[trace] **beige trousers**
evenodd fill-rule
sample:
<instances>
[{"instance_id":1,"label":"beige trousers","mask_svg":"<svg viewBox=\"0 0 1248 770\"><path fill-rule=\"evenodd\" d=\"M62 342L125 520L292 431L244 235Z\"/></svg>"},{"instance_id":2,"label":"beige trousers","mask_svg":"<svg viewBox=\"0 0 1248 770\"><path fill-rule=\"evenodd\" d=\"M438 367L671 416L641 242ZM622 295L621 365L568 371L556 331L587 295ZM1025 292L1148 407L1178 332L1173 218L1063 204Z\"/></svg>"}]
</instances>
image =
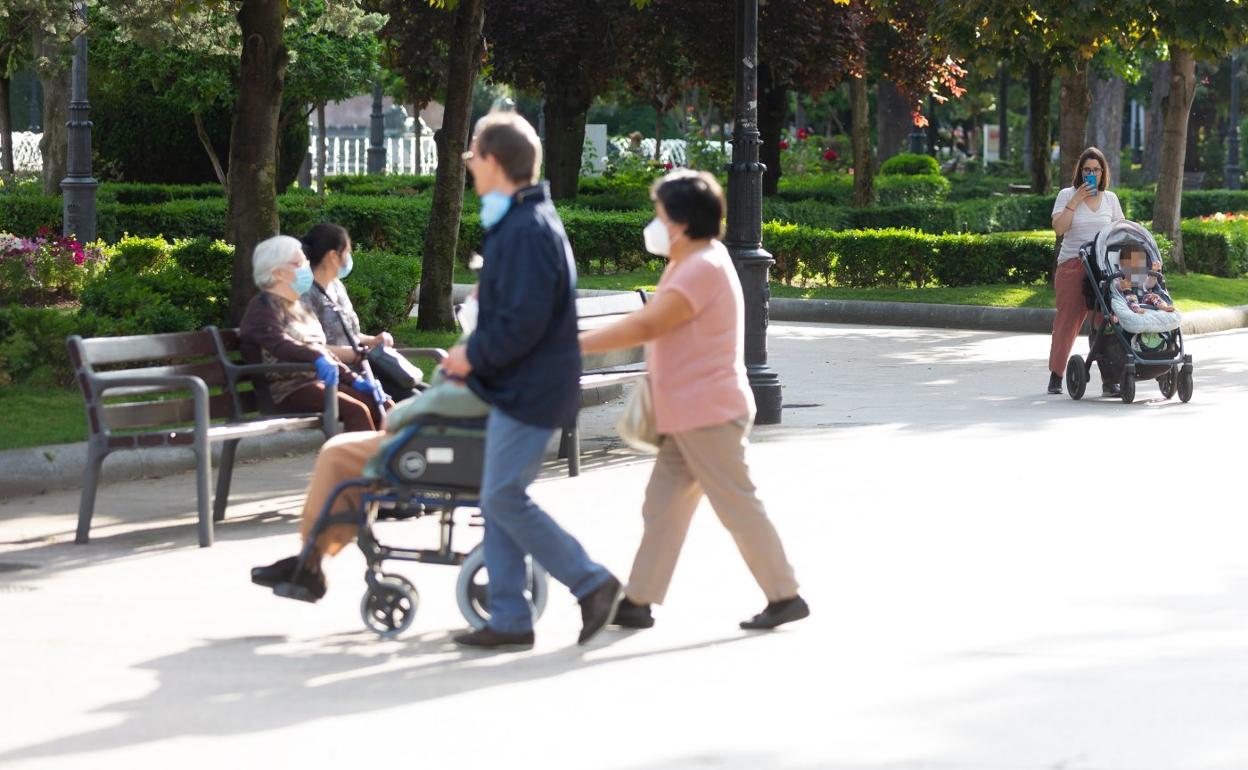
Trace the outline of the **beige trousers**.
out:
<instances>
[{"instance_id":1,"label":"beige trousers","mask_svg":"<svg viewBox=\"0 0 1248 770\"><path fill-rule=\"evenodd\" d=\"M731 533L741 554L769 602L796 597L798 585L778 535L756 493L745 458L750 422L744 418L737 421L663 436L643 506L644 532L625 592L631 602L643 604L663 602L695 509L705 494L722 523Z\"/></svg>"},{"instance_id":2,"label":"beige trousers","mask_svg":"<svg viewBox=\"0 0 1248 770\"><path fill-rule=\"evenodd\" d=\"M336 485L343 481L362 476L367 461L378 452L380 444L386 433L382 431L340 433L326 441L318 455L307 492L301 519L301 538L306 541L322 509ZM354 540L358 527L350 525L333 525L318 537L316 548L317 554L332 556ZM353 489L341 495L337 500L333 513L347 512L359 509L360 489Z\"/></svg>"}]
</instances>

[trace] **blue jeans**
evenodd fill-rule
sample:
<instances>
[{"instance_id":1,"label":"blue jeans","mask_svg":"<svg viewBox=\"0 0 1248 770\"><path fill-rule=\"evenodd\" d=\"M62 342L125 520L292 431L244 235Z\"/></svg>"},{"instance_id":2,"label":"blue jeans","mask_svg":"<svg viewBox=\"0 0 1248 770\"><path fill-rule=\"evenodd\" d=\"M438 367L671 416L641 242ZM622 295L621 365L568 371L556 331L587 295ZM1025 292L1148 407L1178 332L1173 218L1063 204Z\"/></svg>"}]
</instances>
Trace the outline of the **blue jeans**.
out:
<instances>
[{"instance_id":1,"label":"blue jeans","mask_svg":"<svg viewBox=\"0 0 1248 770\"><path fill-rule=\"evenodd\" d=\"M532 629L533 620L528 602L524 595L526 580L525 554L529 554L557 580L567 586L578 599L584 598L604 583L611 575L604 567L592 561L578 541L563 529L529 497L527 490L538 474L553 430L529 425L513 419L497 409L492 409L487 422L484 470L481 493L481 507L485 523L484 552L488 581L489 625L493 630L506 633L526 632Z\"/></svg>"}]
</instances>

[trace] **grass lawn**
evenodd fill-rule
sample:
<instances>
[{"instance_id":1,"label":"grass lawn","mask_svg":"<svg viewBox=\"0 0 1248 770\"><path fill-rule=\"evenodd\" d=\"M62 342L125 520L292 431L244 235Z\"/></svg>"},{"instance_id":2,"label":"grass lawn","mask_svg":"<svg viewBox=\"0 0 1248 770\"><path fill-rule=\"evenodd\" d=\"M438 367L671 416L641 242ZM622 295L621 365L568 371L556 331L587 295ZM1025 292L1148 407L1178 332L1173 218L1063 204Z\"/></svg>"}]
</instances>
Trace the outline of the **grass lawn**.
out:
<instances>
[{"instance_id":1,"label":"grass lawn","mask_svg":"<svg viewBox=\"0 0 1248 770\"><path fill-rule=\"evenodd\" d=\"M860 289L830 286L799 287L773 283L770 290L773 297L908 302L1005 307L1050 308L1054 306L1054 294L1051 286L1044 284L1020 285L1009 284L946 288L940 287L918 289L884 287ZM1235 279L1196 274L1170 274L1166 280L1180 310L1189 311L1248 304L1248 279ZM653 290L660 275L654 271L639 271L606 276L580 276L578 285L584 289Z\"/></svg>"},{"instance_id":2,"label":"grass lawn","mask_svg":"<svg viewBox=\"0 0 1248 770\"><path fill-rule=\"evenodd\" d=\"M81 395L77 389L25 384L0 386L0 450L83 441L87 438L85 410ZM397 343L406 347L450 347L458 337L458 332L427 332L415 330L414 321L409 321L392 331ZM425 358L414 362L424 370L427 379L432 373L433 363Z\"/></svg>"}]
</instances>

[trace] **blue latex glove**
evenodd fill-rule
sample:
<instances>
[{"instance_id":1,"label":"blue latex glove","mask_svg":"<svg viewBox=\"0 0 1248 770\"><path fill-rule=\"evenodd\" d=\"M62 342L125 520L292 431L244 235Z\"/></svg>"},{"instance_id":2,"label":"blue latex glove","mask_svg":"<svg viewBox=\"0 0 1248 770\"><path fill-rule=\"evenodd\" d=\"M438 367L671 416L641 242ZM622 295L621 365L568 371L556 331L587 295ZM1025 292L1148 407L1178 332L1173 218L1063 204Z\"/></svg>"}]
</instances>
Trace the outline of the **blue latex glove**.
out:
<instances>
[{"instance_id":1,"label":"blue latex glove","mask_svg":"<svg viewBox=\"0 0 1248 770\"><path fill-rule=\"evenodd\" d=\"M327 356L322 356L317 359L315 363L317 378L328 387L333 386L337 386L339 381L339 372L337 363L332 360Z\"/></svg>"},{"instance_id":2,"label":"blue latex glove","mask_svg":"<svg viewBox=\"0 0 1248 770\"><path fill-rule=\"evenodd\" d=\"M383 406L386 401L390 398L385 392L380 382L362 377L353 382L353 387L359 392L372 398L378 406Z\"/></svg>"}]
</instances>

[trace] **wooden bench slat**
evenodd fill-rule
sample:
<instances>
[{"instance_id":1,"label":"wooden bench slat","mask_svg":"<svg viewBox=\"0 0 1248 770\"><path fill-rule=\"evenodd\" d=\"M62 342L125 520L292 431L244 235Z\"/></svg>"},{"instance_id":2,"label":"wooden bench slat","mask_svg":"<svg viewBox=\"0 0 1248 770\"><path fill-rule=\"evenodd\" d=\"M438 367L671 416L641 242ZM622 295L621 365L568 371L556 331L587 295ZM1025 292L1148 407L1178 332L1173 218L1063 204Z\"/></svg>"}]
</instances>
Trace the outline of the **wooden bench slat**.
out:
<instances>
[{"instance_id":1,"label":"wooden bench slat","mask_svg":"<svg viewBox=\"0 0 1248 770\"><path fill-rule=\"evenodd\" d=\"M218 387L225 384L225 375L220 363L214 359L206 362L130 369L125 370L127 374L137 376L195 376L201 378L208 387ZM105 399L118 396L177 391L179 386L166 387L158 386L129 386L110 389L104 392Z\"/></svg>"},{"instance_id":2,"label":"wooden bench slat","mask_svg":"<svg viewBox=\"0 0 1248 770\"><path fill-rule=\"evenodd\" d=\"M188 397L150 401L131 402L120 404L105 404L102 409L105 422L110 430L118 430L187 424L194 421L194 400ZM228 392L209 396L210 419L229 418L233 416L233 404Z\"/></svg>"},{"instance_id":3,"label":"wooden bench slat","mask_svg":"<svg viewBox=\"0 0 1248 770\"><path fill-rule=\"evenodd\" d=\"M93 366L127 362L137 362L171 358L184 358L204 356L215 356L216 352L211 336L207 331L116 337L98 337L81 340L85 362Z\"/></svg>"},{"instance_id":4,"label":"wooden bench slat","mask_svg":"<svg viewBox=\"0 0 1248 770\"><path fill-rule=\"evenodd\" d=\"M251 421L214 426L209 428L208 435L211 440L230 440L310 428L321 428L321 414L314 415L293 415L286 417L275 417Z\"/></svg>"},{"instance_id":5,"label":"wooden bench slat","mask_svg":"<svg viewBox=\"0 0 1248 770\"><path fill-rule=\"evenodd\" d=\"M576 303L578 319L583 319L611 315L624 315L641 309L645 306L640 294L636 292L577 298Z\"/></svg>"}]
</instances>

